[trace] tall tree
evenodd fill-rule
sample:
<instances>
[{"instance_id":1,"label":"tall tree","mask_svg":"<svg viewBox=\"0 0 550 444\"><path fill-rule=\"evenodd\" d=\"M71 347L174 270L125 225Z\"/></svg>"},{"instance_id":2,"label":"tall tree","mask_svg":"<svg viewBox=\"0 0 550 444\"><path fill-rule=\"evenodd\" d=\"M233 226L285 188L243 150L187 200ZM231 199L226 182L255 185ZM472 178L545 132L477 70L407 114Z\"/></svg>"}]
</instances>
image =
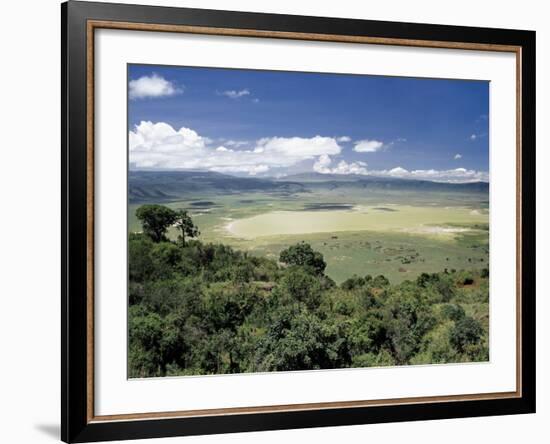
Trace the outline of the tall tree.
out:
<instances>
[{"instance_id":1,"label":"tall tree","mask_svg":"<svg viewBox=\"0 0 550 444\"><path fill-rule=\"evenodd\" d=\"M136 214L137 218L141 221L144 232L156 243L166 240L166 236L165 235L168 228L176 222L178 215L175 211L165 206L153 204L146 204L137 209Z\"/></svg>"},{"instance_id":2,"label":"tall tree","mask_svg":"<svg viewBox=\"0 0 550 444\"><path fill-rule=\"evenodd\" d=\"M186 210L180 210L177 212L176 227L181 233L179 237L181 241L182 246L185 246L185 237L194 238L200 235L200 232L197 226L193 222Z\"/></svg>"}]
</instances>

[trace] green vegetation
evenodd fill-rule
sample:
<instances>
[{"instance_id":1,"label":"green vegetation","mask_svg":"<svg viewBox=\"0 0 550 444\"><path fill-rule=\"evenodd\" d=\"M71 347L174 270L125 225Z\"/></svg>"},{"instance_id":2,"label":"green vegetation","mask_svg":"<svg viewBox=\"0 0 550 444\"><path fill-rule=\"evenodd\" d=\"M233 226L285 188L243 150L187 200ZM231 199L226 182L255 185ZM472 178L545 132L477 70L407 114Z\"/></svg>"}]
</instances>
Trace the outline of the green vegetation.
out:
<instances>
[{"instance_id":1,"label":"green vegetation","mask_svg":"<svg viewBox=\"0 0 550 444\"><path fill-rule=\"evenodd\" d=\"M193 222L191 218L185 210L180 210L175 214L177 214L176 223L175 225L179 233L178 240L184 247L186 243L185 238L194 238L199 236L200 232Z\"/></svg>"},{"instance_id":2,"label":"green vegetation","mask_svg":"<svg viewBox=\"0 0 550 444\"><path fill-rule=\"evenodd\" d=\"M239 178L211 172L131 172L129 178L128 228L131 233L144 230L135 210L146 204L162 204L175 211L185 210L200 228L202 242L226 245L250 255L276 260L287 247L304 241L323 256L326 266L325 273L339 284L354 274L385 275L393 284L415 279L421 272L436 272L446 269L483 269L488 267L489 258L488 205L488 184L447 184L418 181L390 180L365 176L357 178L327 175L299 176L277 180L265 178ZM181 232L173 225L167 229L166 237L176 243Z\"/></svg>"},{"instance_id":3,"label":"green vegetation","mask_svg":"<svg viewBox=\"0 0 550 444\"><path fill-rule=\"evenodd\" d=\"M190 216L160 205L143 205L134 212L142 224L143 232L129 234L129 378L141 377L259 372L481 361L488 361L489 287L487 266L459 270L441 266L441 272L420 273L393 285L383 273L363 262L364 273L346 278L339 286L328 274L326 258L308 242L296 242L277 249L280 254L273 258L243 252L223 243L198 241L199 232ZM372 239L364 249L404 261L415 261L421 255L406 245L383 246ZM483 242L469 239L469 248L486 248Z\"/></svg>"},{"instance_id":4,"label":"green vegetation","mask_svg":"<svg viewBox=\"0 0 550 444\"><path fill-rule=\"evenodd\" d=\"M166 240L166 232L169 226L175 223L177 218L177 213L166 206L156 205L145 205L139 208L136 212L137 218L141 221L144 231L153 241L158 242Z\"/></svg>"},{"instance_id":5,"label":"green vegetation","mask_svg":"<svg viewBox=\"0 0 550 444\"><path fill-rule=\"evenodd\" d=\"M321 275L324 273L326 266L323 256L318 252L314 251L309 244L302 242L301 243L291 246L284 250L280 254L280 262L288 264L286 265L303 267L314 272L314 274Z\"/></svg>"}]
</instances>

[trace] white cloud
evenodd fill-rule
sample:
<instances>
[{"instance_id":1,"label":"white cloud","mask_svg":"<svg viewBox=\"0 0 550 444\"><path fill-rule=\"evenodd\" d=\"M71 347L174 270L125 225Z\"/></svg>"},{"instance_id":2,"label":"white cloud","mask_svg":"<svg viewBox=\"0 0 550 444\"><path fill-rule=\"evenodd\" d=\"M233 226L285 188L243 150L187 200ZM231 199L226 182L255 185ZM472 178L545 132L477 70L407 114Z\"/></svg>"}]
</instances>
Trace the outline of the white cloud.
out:
<instances>
[{"instance_id":1,"label":"white cloud","mask_svg":"<svg viewBox=\"0 0 550 444\"><path fill-rule=\"evenodd\" d=\"M237 99L244 96L250 95L250 91L247 89L243 89L238 91L236 90L227 90L220 93L220 94L232 99Z\"/></svg>"},{"instance_id":2,"label":"white cloud","mask_svg":"<svg viewBox=\"0 0 550 444\"><path fill-rule=\"evenodd\" d=\"M394 176L398 177L405 176L409 174L409 171L401 167L396 167L392 169L387 171L387 174L384 170L378 172L382 175Z\"/></svg>"},{"instance_id":3,"label":"white cloud","mask_svg":"<svg viewBox=\"0 0 550 444\"><path fill-rule=\"evenodd\" d=\"M344 159L335 166L331 168L332 160L329 155L320 155L313 166L313 171L323 174L348 174L367 175L381 177L403 178L408 179L427 180L439 182L461 183L481 181L489 181L489 176L487 172L478 171L461 168L446 170L437 170L433 169L425 170L414 170L410 171L400 166L386 170L368 170L366 162L346 162Z\"/></svg>"},{"instance_id":4,"label":"white cloud","mask_svg":"<svg viewBox=\"0 0 550 444\"><path fill-rule=\"evenodd\" d=\"M335 139L339 142L343 142L344 143L352 141L350 140L352 139L348 136L342 136Z\"/></svg>"},{"instance_id":5,"label":"white cloud","mask_svg":"<svg viewBox=\"0 0 550 444\"><path fill-rule=\"evenodd\" d=\"M455 153L454 159L457 160L462 158L462 155L458 153L456 155Z\"/></svg>"},{"instance_id":6,"label":"white cloud","mask_svg":"<svg viewBox=\"0 0 550 444\"><path fill-rule=\"evenodd\" d=\"M248 141L243 141L227 140L226 142L225 140L225 145L235 147L239 147L246 146L250 144Z\"/></svg>"},{"instance_id":7,"label":"white cloud","mask_svg":"<svg viewBox=\"0 0 550 444\"><path fill-rule=\"evenodd\" d=\"M132 99L153 98L171 96L182 92L182 90L177 88L174 83L171 82L156 74L152 74L152 76L143 76L136 80L131 80L129 83L129 98Z\"/></svg>"},{"instance_id":8,"label":"white cloud","mask_svg":"<svg viewBox=\"0 0 550 444\"><path fill-rule=\"evenodd\" d=\"M363 153L370 152L375 152L381 150L384 146L383 142L375 140L368 140L367 139L356 142L354 149L354 151Z\"/></svg>"},{"instance_id":9,"label":"white cloud","mask_svg":"<svg viewBox=\"0 0 550 444\"><path fill-rule=\"evenodd\" d=\"M334 174L365 174L367 170L366 167L361 165L364 162L353 162L349 163L344 160L341 160L336 167L332 169Z\"/></svg>"},{"instance_id":10,"label":"white cloud","mask_svg":"<svg viewBox=\"0 0 550 444\"><path fill-rule=\"evenodd\" d=\"M329 155L339 154L342 150L334 138L318 136L309 138L293 137L276 137L264 138L250 144L250 149L232 149L222 145L216 146L211 144L211 140L201 136L191 129L183 127L176 131L171 125L162 122L156 123L143 121L129 133L130 164L135 168L194 169L254 174L264 173L273 168L286 168L306 160L314 159L324 154Z\"/></svg>"},{"instance_id":11,"label":"white cloud","mask_svg":"<svg viewBox=\"0 0 550 444\"><path fill-rule=\"evenodd\" d=\"M411 179L426 180L440 182L461 183L483 181L489 181L489 176L488 172L472 170L468 170L464 168L460 168L445 170L437 170L433 169L425 170L412 170L410 171L401 167L398 167L388 170L369 171L370 175L384 177L394 177Z\"/></svg>"},{"instance_id":12,"label":"white cloud","mask_svg":"<svg viewBox=\"0 0 550 444\"><path fill-rule=\"evenodd\" d=\"M328 168L332 161L329 155L325 154L324 154L320 156L319 157L313 166L313 170L319 173L328 174L330 173L330 169Z\"/></svg>"},{"instance_id":13,"label":"white cloud","mask_svg":"<svg viewBox=\"0 0 550 444\"><path fill-rule=\"evenodd\" d=\"M282 137L263 138L258 141L256 149L262 149L264 154L274 156L283 157L290 160L293 165L298 160L310 159L323 154L333 155L341 153L341 148L335 139L328 137L323 137L318 135L311 138L293 137L288 138Z\"/></svg>"},{"instance_id":14,"label":"white cloud","mask_svg":"<svg viewBox=\"0 0 550 444\"><path fill-rule=\"evenodd\" d=\"M193 130L185 127L175 130L171 125L161 122L155 123L143 121L129 133L130 162L133 168L149 168L207 170L225 173L245 173L252 175L268 173L273 169L290 167L307 160L315 160L312 170L325 174L354 174L429 180L444 182L462 182L489 181L489 173L459 168L447 170L422 169L408 170L400 166L386 170L369 170L366 162L359 161L351 162L343 160L334 165L331 156L340 154L342 150L335 138L316 136L310 138L294 137L277 137L263 138L255 142L250 142L247 148L237 149L238 144L231 146L228 141L222 145L214 145L212 140L202 136Z\"/></svg>"},{"instance_id":15,"label":"white cloud","mask_svg":"<svg viewBox=\"0 0 550 444\"><path fill-rule=\"evenodd\" d=\"M475 140L479 137L477 136L479 135L473 134L470 136L470 140L474 141Z\"/></svg>"},{"instance_id":16,"label":"white cloud","mask_svg":"<svg viewBox=\"0 0 550 444\"><path fill-rule=\"evenodd\" d=\"M323 174L360 174L364 175L368 174L367 169L367 163L362 161L349 163L342 159L336 166L331 168L332 160L328 154L322 154L313 165L313 171Z\"/></svg>"},{"instance_id":17,"label":"white cloud","mask_svg":"<svg viewBox=\"0 0 550 444\"><path fill-rule=\"evenodd\" d=\"M209 170L222 173L246 173L252 176L259 174L264 173L269 171L270 167L266 165L244 165L242 166L227 166L213 167Z\"/></svg>"}]
</instances>

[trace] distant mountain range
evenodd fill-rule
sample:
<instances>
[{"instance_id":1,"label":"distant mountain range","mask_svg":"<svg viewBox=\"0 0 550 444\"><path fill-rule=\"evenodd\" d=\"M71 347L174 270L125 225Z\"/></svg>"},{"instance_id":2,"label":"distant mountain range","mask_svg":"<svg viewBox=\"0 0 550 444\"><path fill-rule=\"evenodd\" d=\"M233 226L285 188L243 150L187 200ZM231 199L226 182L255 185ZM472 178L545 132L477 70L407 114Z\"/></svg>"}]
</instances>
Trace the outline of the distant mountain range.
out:
<instances>
[{"instance_id":1,"label":"distant mountain range","mask_svg":"<svg viewBox=\"0 0 550 444\"><path fill-rule=\"evenodd\" d=\"M214 192L232 193L247 192L277 192L292 193L306 190L306 185L292 182L288 183L275 181L270 179L254 178L244 178L213 172L179 171L130 171L128 176L129 194L129 202L158 201L167 201L191 194Z\"/></svg>"},{"instance_id":2,"label":"distant mountain range","mask_svg":"<svg viewBox=\"0 0 550 444\"><path fill-rule=\"evenodd\" d=\"M287 182L297 182L305 184L333 184L341 186L345 184L356 187L375 189L410 190L429 191L488 192L489 188L489 183L480 181L476 182L462 183L437 182L433 181L392 177L387 177L356 175L322 174L313 172L311 173L304 173L285 177L279 180Z\"/></svg>"},{"instance_id":3,"label":"distant mountain range","mask_svg":"<svg viewBox=\"0 0 550 444\"><path fill-rule=\"evenodd\" d=\"M239 177L213 172L191 171L129 171L129 202L162 201L168 201L194 194L213 192L233 193L248 192L267 192L283 194L290 194L298 192L318 191L324 189L332 190L338 188L347 188L373 190L448 192L488 192L490 185L486 182L456 183L446 183L421 180L355 175L345 175L310 173L298 174L277 179L272 178Z\"/></svg>"}]
</instances>

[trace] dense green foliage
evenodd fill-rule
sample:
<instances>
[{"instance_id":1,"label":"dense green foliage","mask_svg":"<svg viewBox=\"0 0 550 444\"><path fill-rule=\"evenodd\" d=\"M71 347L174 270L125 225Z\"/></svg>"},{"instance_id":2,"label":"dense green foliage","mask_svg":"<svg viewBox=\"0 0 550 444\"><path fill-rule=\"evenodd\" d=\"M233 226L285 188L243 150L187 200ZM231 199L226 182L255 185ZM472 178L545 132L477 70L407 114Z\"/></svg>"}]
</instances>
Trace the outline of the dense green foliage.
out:
<instances>
[{"instance_id":1,"label":"dense green foliage","mask_svg":"<svg viewBox=\"0 0 550 444\"><path fill-rule=\"evenodd\" d=\"M394 286L383 276L352 276L338 287L324 272L326 266L323 256L306 243L299 243L280 252L280 263L270 259L251 256L221 244L207 244L191 239L199 233L187 214L181 241L171 242L165 236L167 226L178 222L177 215L173 218L159 206L146 205L141 210L144 234L129 234L129 377L276 371L478 361L488 360L488 271L447 271L422 275Z\"/></svg>"},{"instance_id":2,"label":"dense green foliage","mask_svg":"<svg viewBox=\"0 0 550 444\"><path fill-rule=\"evenodd\" d=\"M168 227L176 222L178 216L175 211L165 206L154 204L142 205L136 212L136 215L142 224L144 232L156 243L167 239L165 235Z\"/></svg>"},{"instance_id":3,"label":"dense green foliage","mask_svg":"<svg viewBox=\"0 0 550 444\"><path fill-rule=\"evenodd\" d=\"M179 242L185 247L185 237L194 238L200 235L200 232L193 222L187 211L183 210L176 211L177 216L175 225L179 233L178 238Z\"/></svg>"},{"instance_id":4,"label":"dense green foliage","mask_svg":"<svg viewBox=\"0 0 550 444\"><path fill-rule=\"evenodd\" d=\"M280 253L280 261L289 265L300 266L309 269L318 275L322 275L326 268L326 264L321 253L314 251L310 245L304 242L302 242L289 247Z\"/></svg>"}]
</instances>

